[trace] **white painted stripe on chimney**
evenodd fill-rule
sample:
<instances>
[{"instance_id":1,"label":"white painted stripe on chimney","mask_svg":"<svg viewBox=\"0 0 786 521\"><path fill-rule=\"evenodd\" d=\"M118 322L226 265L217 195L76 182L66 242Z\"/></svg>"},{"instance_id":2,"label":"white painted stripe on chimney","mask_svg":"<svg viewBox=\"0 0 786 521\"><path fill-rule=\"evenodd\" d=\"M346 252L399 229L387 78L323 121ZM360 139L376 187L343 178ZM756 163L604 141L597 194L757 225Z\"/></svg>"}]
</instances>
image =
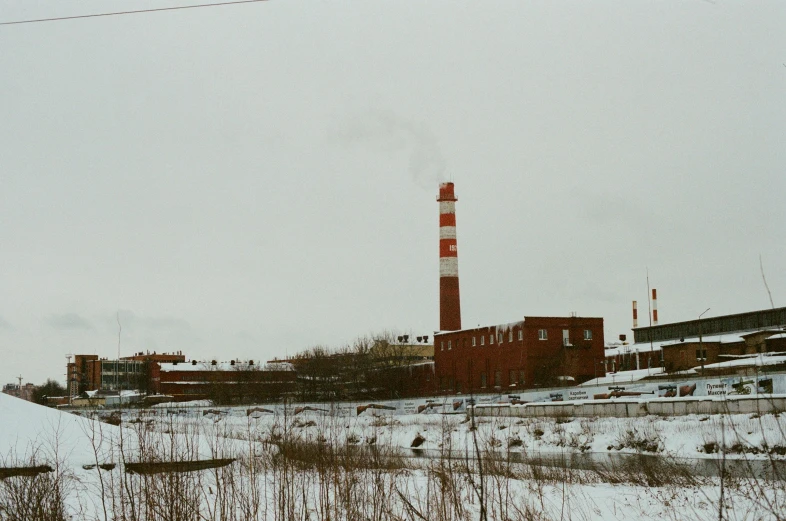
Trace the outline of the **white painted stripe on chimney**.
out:
<instances>
[{"instance_id":1,"label":"white painted stripe on chimney","mask_svg":"<svg viewBox=\"0 0 786 521\"><path fill-rule=\"evenodd\" d=\"M440 201L439 204L440 214L455 214L455 201Z\"/></svg>"},{"instance_id":2,"label":"white painted stripe on chimney","mask_svg":"<svg viewBox=\"0 0 786 521\"><path fill-rule=\"evenodd\" d=\"M441 226L440 228L439 239L456 239L456 226Z\"/></svg>"},{"instance_id":3,"label":"white painted stripe on chimney","mask_svg":"<svg viewBox=\"0 0 786 521\"><path fill-rule=\"evenodd\" d=\"M458 257L446 257L444 258L440 258L440 277L458 277Z\"/></svg>"}]
</instances>

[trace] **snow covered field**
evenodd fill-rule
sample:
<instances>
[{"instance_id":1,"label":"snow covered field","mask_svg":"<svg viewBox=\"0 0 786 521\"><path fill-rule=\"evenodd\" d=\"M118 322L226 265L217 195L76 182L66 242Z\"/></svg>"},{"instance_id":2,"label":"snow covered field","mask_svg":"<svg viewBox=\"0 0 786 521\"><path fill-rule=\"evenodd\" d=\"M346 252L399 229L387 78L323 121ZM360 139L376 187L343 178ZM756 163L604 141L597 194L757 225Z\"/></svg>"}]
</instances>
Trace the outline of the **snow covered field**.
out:
<instances>
[{"instance_id":1,"label":"snow covered field","mask_svg":"<svg viewBox=\"0 0 786 521\"><path fill-rule=\"evenodd\" d=\"M124 411L120 428L0 395L0 450L3 468L47 464L54 470L34 477L12 477L0 480L0 519L11 519L38 496L48 498L50 516L25 510L19 519L479 519L484 512L489 519L718 519L721 511L724 519L783 519L786 514L786 474L780 464L786 457L786 418L781 415L743 415L613 419L468 418L463 414L391 415L382 410L353 415L292 408L272 414L264 406L235 408L181 407ZM138 475L125 472L125 461L185 461L217 458L237 458L231 465L195 472ZM780 472L780 480L765 476L764 468Z\"/></svg>"}]
</instances>

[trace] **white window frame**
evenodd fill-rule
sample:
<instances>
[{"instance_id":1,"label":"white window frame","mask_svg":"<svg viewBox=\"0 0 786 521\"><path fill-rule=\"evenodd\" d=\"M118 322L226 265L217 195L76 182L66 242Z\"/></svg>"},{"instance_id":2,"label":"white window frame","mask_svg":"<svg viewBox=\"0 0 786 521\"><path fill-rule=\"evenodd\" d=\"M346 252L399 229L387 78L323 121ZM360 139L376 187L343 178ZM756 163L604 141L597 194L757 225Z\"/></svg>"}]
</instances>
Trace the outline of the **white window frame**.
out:
<instances>
[{"instance_id":1,"label":"white window frame","mask_svg":"<svg viewBox=\"0 0 786 521\"><path fill-rule=\"evenodd\" d=\"M474 335L472 338L472 346L475 347L476 345L476 338Z\"/></svg>"},{"instance_id":2,"label":"white window frame","mask_svg":"<svg viewBox=\"0 0 786 521\"><path fill-rule=\"evenodd\" d=\"M448 342L448 350L452 350L452 342L450 339Z\"/></svg>"},{"instance_id":3,"label":"white window frame","mask_svg":"<svg viewBox=\"0 0 786 521\"><path fill-rule=\"evenodd\" d=\"M541 340L548 340L548 334L547 329L539 329L538 332L538 339Z\"/></svg>"},{"instance_id":4,"label":"white window frame","mask_svg":"<svg viewBox=\"0 0 786 521\"><path fill-rule=\"evenodd\" d=\"M519 330L518 331L518 340L521 341L523 340L523 330L521 329Z\"/></svg>"},{"instance_id":5,"label":"white window frame","mask_svg":"<svg viewBox=\"0 0 786 521\"><path fill-rule=\"evenodd\" d=\"M485 345L485 335L481 335L480 338L480 345L483 346Z\"/></svg>"},{"instance_id":6,"label":"white window frame","mask_svg":"<svg viewBox=\"0 0 786 521\"><path fill-rule=\"evenodd\" d=\"M508 341L509 343L513 342L513 331L511 330L510 329L508 337Z\"/></svg>"},{"instance_id":7,"label":"white window frame","mask_svg":"<svg viewBox=\"0 0 786 521\"><path fill-rule=\"evenodd\" d=\"M585 329L584 332L584 340L592 340L592 330L590 329Z\"/></svg>"}]
</instances>

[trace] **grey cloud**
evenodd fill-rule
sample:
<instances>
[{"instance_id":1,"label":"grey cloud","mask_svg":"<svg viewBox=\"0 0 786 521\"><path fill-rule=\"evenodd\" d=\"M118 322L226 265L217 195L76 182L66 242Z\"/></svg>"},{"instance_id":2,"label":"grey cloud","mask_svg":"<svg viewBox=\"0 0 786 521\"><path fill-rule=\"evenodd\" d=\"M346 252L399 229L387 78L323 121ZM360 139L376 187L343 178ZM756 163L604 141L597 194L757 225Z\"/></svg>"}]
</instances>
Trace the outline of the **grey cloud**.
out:
<instances>
[{"instance_id":1,"label":"grey cloud","mask_svg":"<svg viewBox=\"0 0 786 521\"><path fill-rule=\"evenodd\" d=\"M352 116L343 121L331 132L329 140L347 146L365 146L386 154L408 153L408 168L414 182L423 188L432 189L436 184L445 180L446 163L436 137L426 125L403 119L391 112L375 112Z\"/></svg>"},{"instance_id":2,"label":"grey cloud","mask_svg":"<svg viewBox=\"0 0 786 521\"><path fill-rule=\"evenodd\" d=\"M52 328L62 330L88 330L93 329L92 324L86 319L75 313L67 313L63 314L57 314L51 315L46 319L46 323Z\"/></svg>"},{"instance_id":3,"label":"grey cloud","mask_svg":"<svg viewBox=\"0 0 786 521\"><path fill-rule=\"evenodd\" d=\"M580 205L580 215L592 223L603 224L616 223L633 226L636 222L647 218L647 213L642 205L637 205L628 198L620 194L608 193L592 194L589 198L586 193L573 191L574 198Z\"/></svg>"},{"instance_id":4,"label":"grey cloud","mask_svg":"<svg viewBox=\"0 0 786 521\"><path fill-rule=\"evenodd\" d=\"M118 317L123 327L138 329L144 329L156 331L163 331L176 330L183 331L191 329L191 325L185 320L168 316L150 317L140 316L129 310L121 310L117 317L112 317L111 320L116 326Z\"/></svg>"},{"instance_id":5,"label":"grey cloud","mask_svg":"<svg viewBox=\"0 0 786 521\"><path fill-rule=\"evenodd\" d=\"M11 329L13 328L11 324L1 316L0 317L0 329Z\"/></svg>"}]
</instances>

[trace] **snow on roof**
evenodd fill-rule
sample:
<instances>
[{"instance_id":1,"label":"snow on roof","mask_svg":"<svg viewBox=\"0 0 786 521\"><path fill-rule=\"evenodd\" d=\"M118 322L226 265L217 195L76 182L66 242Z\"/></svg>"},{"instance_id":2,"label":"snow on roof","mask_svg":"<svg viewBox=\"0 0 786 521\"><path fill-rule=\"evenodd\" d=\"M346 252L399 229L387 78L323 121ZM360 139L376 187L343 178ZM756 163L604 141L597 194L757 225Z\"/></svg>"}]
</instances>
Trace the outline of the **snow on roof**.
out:
<instances>
[{"instance_id":1,"label":"snow on roof","mask_svg":"<svg viewBox=\"0 0 786 521\"><path fill-rule=\"evenodd\" d=\"M243 362L234 363L228 362L218 362L214 365L210 362L182 362L178 363L164 363L160 364L161 372L190 371L294 371L294 367L291 363L285 362L277 362L261 364L251 364Z\"/></svg>"},{"instance_id":2,"label":"snow on roof","mask_svg":"<svg viewBox=\"0 0 786 521\"><path fill-rule=\"evenodd\" d=\"M627 345L614 345L605 347L605 356L609 357L623 354L647 352L685 343L694 343L699 341L699 337L687 337L682 341L673 339L649 343L645 342ZM768 338L782 338L786 337L786 333L781 333L768 329L755 329L743 334L738 333L702 336L701 342L711 343L720 342L724 343L739 342L743 341L745 337L749 337L759 333L774 333Z\"/></svg>"},{"instance_id":3,"label":"snow on roof","mask_svg":"<svg viewBox=\"0 0 786 521\"><path fill-rule=\"evenodd\" d=\"M728 358L732 359L735 358L739 359L748 358L752 358L760 355L758 354L747 354L739 355L723 354L719 354L718 357L721 358ZM766 356L771 356L786 355L786 352L768 352L763 354Z\"/></svg>"},{"instance_id":4,"label":"snow on roof","mask_svg":"<svg viewBox=\"0 0 786 521\"><path fill-rule=\"evenodd\" d=\"M497 332L507 332L508 330L520 327L525 323L527 319L533 320L542 319L595 319L600 317L588 317L584 316L566 317L542 316L525 316L523 320L505 323L486 325L479 325L475 327L465 328L458 330L443 330L434 332L435 336L444 334L457 333L462 333L481 330L494 330Z\"/></svg>"},{"instance_id":5,"label":"snow on roof","mask_svg":"<svg viewBox=\"0 0 786 521\"><path fill-rule=\"evenodd\" d=\"M201 407L209 407L213 406L213 402L210 400L190 400L192 401L180 402L166 402L150 406L153 408L178 408Z\"/></svg>"},{"instance_id":6,"label":"snow on roof","mask_svg":"<svg viewBox=\"0 0 786 521\"><path fill-rule=\"evenodd\" d=\"M659 351L662 345L671 343L671 341L667 342L653 342L651 346L650 343L643 344L636 344L620 345L612 347L606 347L605 352L605 357L617 356L619 355L637 353L655 351Z\"/></svg>"},{"instance_id":7,"label":"snow on roof","mask_svg":"<svg viewBox=\"0 0 786 521\"><path fill-rule=\"evenodd\" d=\"M524 323L524 319L519 321L500 324L484 325L479 325L475 327L465 328L458 330L453 330L435 331L434 336L445 334L469 332L481 330L485 330L506 331L512 328L519 327Z\"/></svg>"},{"instance_id":8,"label":"snow on roof","mask_svg":"<svg viewBox=\"0 0 786 521\"><path fill-rule=\"evenodd\" d=\"M782 355L773 356L767 353L745 358L737 358L732 360L711 364L703 365L704 369L718 369L736 367L757 367L780 364L786 363L786 356Z\"/></svg>"},{"instance_id":9,"label":"snow on roof","mask_svg":"<svg viewBox=\"0 0 786 521\"><path fill-rule=\"evenodd\" d=\"M784 338L784 331L780 329L761 329L763 330L758 330L748 333L743 334L739 335L743 338L751 337L762 334L767 334L771 338L775 337L780 338Z\"/></svg>"},{"instance_id":10,"label":"snow on roof","mask_svg":"<svg viewBox=\"0 0 786 521\"><path fill-rule=\"evenodd\" d=\"M651 368L649 369L645 369L626 371L622 371L615 373L611 373L605 376L592 379L579 385L579 387L583 387L632 382L640 380L649 376L663 373L663 368Z\"/></svg>"}]
</instances>

